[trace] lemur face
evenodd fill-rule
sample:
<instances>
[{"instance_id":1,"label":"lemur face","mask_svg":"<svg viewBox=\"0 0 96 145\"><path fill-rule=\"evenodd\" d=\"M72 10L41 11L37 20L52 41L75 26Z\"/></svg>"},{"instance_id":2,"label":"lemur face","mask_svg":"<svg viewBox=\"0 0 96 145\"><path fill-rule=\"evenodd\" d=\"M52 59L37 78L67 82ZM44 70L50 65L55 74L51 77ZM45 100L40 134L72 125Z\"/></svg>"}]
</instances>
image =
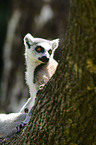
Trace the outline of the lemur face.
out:
<instances>
[{"instance_id":1,"label":"lemur face","mask_svg":"<svg viewBox=\"0 0 96 145\"><path fill-rule=\"evenodd\" d=\"M35 38L30 34L28 33L24 38L24 42L26 50L25 54L28 60L29 58L31 62L32 61L36 63L47 63L50 59L51 58L52 58L56 48L58 47L59 39L56 39L51 41L44 39L39 38Z\"/></svg>"}]
</instances>

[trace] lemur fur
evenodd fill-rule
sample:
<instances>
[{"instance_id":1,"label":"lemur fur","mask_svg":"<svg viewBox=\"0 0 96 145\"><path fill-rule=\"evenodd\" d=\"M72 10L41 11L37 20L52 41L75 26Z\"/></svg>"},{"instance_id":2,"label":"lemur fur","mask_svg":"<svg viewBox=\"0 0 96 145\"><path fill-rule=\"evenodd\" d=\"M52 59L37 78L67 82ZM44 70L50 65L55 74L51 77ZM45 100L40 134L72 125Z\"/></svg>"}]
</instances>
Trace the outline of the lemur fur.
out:
<instances>
[{"instance_id":1,"label":"lemur fur","mask_svg":"<svg viewBox=\"0 0 96 145\"><path fill-rule=\"evenodd\" d=\"M5 137L10 134L14 129L16 134L17 130L16 132L16 126L25 120L27 114L26 113L22 114L24 113L11 113L9 114L0 114L0 138L3 137Z\"/></svg>"},{"instance_id":2,"label":"lemur fur","mask_svg":"<svg viewBox=\"0 0 96 145\"><path fill-rule=\"evenodd\" d=\"M32 113L32 109L34 105L35 101L36 94L38 90L39 89L45 85L55 72L58 65L58 63L54 60L53 56L55 51L55 49L57 49L59 43L59 39L56 39L51 41L44 39L39 38L35 38L30 34L28 33L24 38L25 51L26 67L26 75L25 73L26 78L26 82L29 88L30 92L30 97L23 107L21 109L19 113L14 113L6 115L7 114L0 114L0 136L2 137L9 135L14 129L16 133L16 127L17 125L17 130L19 130L21 125L27 124L29 121ZM28 112L28 114L24 111L27 110Z\"/></svg>"},{"instance_id":3,"label":"lemur fur","mask_svg":"<svg viewBox=\"0 0 96 145\"><path fill-rule=\"evenodd\" d=\"M32 106L34 106L34 105L36 94L38 90L39 89L45 85L55 72L58 64L56 60L53 57L54 53L57 48L59 43L59 39L56 39L51 41L44 39L39 38L35 38L30 34L28 33L24 38L25 51L26 65L26 82L29 88L30 92L30 96L31 96L28 100L26 104L22 107L21 112L24 113L24 108L28 108L29 112Z\"/></svg>"}]
</instances>

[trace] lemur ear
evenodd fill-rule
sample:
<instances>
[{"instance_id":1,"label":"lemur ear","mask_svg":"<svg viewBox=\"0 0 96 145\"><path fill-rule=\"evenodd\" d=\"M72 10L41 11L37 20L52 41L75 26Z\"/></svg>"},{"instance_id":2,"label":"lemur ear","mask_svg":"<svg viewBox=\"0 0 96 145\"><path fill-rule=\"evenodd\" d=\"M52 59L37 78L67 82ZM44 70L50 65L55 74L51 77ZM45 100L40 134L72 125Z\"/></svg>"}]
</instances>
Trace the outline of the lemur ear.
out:
<instances>
[{"instance_id":1,"label":"lemur ear","mask_svg":"<svg viewBox=\"0 0 96 145\"><path fill-rule=\"evenodd\" d=\"M24 45L26 46L27 45L30 50L30 46L34 43L34 38L29 32L26 36L25 34L24 41Z\"/></svg>"},{"instance_id":2,"label":"lemur ear","mask_svg":"<svg viewBox=\"0 0 96 145\"><path fill-rule=\"evenodd\" d=\"M59 39L56 39L51 41L52 45L52 49L54 50L58 48L59 44Z\"/></svg>"}]
</instances>

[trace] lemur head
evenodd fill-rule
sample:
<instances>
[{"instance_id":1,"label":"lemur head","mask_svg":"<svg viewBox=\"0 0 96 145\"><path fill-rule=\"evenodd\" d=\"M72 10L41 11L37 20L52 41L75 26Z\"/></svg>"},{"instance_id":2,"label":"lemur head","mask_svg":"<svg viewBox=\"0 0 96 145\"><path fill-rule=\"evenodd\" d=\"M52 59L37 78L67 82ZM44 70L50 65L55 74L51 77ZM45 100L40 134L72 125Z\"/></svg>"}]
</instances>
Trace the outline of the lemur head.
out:
<instances>
[{"instance_id":1,"label":"lemur head","mask_svg":"<svg viewBox=\"0 0 96 145\"><path fill-rule=\"evenodd\" d=\"M35 63L39 63L37 64L43 63L47 63L50 59L51 58L53 57L54 53L57 48L59 43L59 39L57 39L50 41L45 39L39 38L35 38L30 34L28 33L24 38L24 44L26 49L25 52L26 58Z\"/></svg>"}]
</instances>

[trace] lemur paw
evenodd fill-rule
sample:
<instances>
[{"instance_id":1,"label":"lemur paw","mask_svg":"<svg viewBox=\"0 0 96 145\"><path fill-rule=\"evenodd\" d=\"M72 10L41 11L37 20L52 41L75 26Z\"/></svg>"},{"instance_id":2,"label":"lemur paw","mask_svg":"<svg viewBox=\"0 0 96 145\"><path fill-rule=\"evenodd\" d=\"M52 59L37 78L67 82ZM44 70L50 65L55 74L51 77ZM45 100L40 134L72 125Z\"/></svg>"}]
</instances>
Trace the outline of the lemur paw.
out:
<instances>
[{"instance_id":1,"label":"lemur paw","mask_svg":"<svg viewBox=\"0 0 96 145\"><path fill-rule=\"evenodd\" d=\"M43 89L43 88L45 84L43 84L39 86L39 90Z\"/></svg>"},{"instance_id":2,"label":"lemur paw","mask_svg":"<svg viewBox=\"0 0 96 145\"><path fill-rule=\"evenodd\" d=\"M23 129L27 123L25 123L21 122L20 124L16 126L17 132L17 133L21 131L21 129Z\"/></svg>"}]
</instances>

